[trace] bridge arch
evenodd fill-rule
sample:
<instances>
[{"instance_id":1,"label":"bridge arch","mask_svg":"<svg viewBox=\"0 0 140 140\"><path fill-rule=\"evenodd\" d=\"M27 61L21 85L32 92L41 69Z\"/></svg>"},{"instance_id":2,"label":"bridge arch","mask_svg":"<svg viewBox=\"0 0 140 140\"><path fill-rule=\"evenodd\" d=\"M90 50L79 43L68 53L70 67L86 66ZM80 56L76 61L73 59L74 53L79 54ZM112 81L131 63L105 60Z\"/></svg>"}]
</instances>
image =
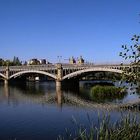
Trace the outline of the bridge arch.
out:
<instances>
[{"instance_id":1,"label":"bridge arch","mask_svg":"<svg viewBox=\"0 0 140 140\"><path fill-rule=\"evenodd\" d=\"M6 76L4 74L0 73L0 76L5 79L6 79Z\"/></svg>"},{"instance_id":2,"label":"bridge arch","mask_svg":"<svg viewBox=\"0 0 140 140\"><path fill-rule=\"evenodd\" d=\"M100 68L94 67L96 68L92 68L80 70L69 74L64 76L62 79L63 80L68 79L79 76L79 75L90 72L95 72L99 71L104 72L108 72L119 73L119 74L123 73L123 71L118 69L102 68L98 67Z\"/></svg>"},{"instance_id":3,"label":"bridge arch","mask_svg":"<svg viewBox=\"0 0 140 140\"><path fill-rule=\"evenodd\" d=\"M24 74L30 73L34 73L41 74L48 76L54 79L55 80L58 78L54 75L44 71L31 70L29 71L24 71L18 72L10 76L9 79L15 78Z\"/></svg>"}]
</instances>

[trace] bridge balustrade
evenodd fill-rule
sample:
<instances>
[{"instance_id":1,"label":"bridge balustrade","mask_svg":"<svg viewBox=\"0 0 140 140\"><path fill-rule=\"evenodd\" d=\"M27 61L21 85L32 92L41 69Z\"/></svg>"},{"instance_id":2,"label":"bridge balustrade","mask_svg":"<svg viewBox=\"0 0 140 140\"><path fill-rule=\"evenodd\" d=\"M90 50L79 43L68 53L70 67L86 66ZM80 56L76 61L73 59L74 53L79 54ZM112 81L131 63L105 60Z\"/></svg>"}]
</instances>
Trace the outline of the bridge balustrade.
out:
<instances>
[{"instance_id":1,"label":"bridge balustrade","mask_svg":"<svg viewBox=\"0 0 140 140\"><path fill-rule=\"evenodd\" d=\"M140 69L140 67L136 67L135 65L118 65L120 64L114 65L116 64L110 65L103 65L87 64L71 64L61 63L63 64L57 63L59 64L55 64L37 65L33 65L11 66L7 67L5 66L1 66L0 69L0 76L1 76L6 79L4 80L9 80L10 78L11 77L18 76L27 72L32 72L36 71L36 73L44 74L50 76L56 80L58 81L56 82L61 82L61 80L69 79L74 76L76 76L83 73L87 72L98 71L107 71L120 73L124 70L133 71L139 71ZM58 73L59 70L59 75ZM59 84L60 86L60 83Z\"/></svg>"}]
</instances>

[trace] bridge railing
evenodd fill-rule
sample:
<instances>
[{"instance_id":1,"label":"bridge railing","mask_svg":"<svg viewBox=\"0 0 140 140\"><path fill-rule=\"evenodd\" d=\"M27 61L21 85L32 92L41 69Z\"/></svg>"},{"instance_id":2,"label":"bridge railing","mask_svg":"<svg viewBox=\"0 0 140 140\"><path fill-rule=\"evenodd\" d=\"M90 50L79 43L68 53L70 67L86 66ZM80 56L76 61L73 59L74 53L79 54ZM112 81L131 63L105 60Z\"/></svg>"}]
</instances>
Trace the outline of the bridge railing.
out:
<instances>
[{"instance_id":1,"label":"bridge railing","mask_svg":"<svg viewBox=\"0 0 140 140\"><path fill-rule=\"evenodd\" d=\"M112 68L121 68L130 67L130 65L128 64L120 65L122 64L111 64L105 65L99 64L97 65L96 63L96 65L92 63L76 64L72 64L62 63L62 66L65 70L65 68L67 69L80 68L84 68L97 67ZM14 66L9 66L9 69L12 70L31 70L29 69L40 70L53 69L57 69L57 64L48 64L44 65L30 65ZM0 71L5 71L7 67L8 66L0 66ZM135 65L131 65L131 67L135 67Z\"/></svg>"},{"instance_id":2,"label":"bridge railing","mask_svg":"<svg viewBox=\"0 0 140 140\"><path fill-rule=\"evenodd\" d=\"M6 70L6 66L0 66L0 71L2 71Z\"/></svg>"},{"instance_id":3,"label":"bridge railing","mask_svg":"<svg viewBox=\"0 0 140 140\"><path fill-rule=\"evenodd\" d=\"M54 67L56 66L49 64L45 65L34 65L20 66L11 66L9 67L11 71L12 70L18 70L16 69L25 70L31 70L29 69L37 70L41 70L52 69L56 68Z\"/></svg>"},{"instance_id":4,"label":"bridge railing","mask_svg":"<svg viewBox=\"0 0 140 140\"><path fill-rule=\"evenodd\" d=\"M81 67L86 67L84 68L93 67L102 67L111 68L112 67L113 68L118 67L122 67L122 68L126 67L130 67L131 66L127 64L127 65L116 64L112 64L104 65L106 64L102 65L104 64L99 64L97 65L96 63L96 65L92 63L90 64L85 64L87 63L83 64L62 64L62 67L65 68L74 68L78 67L76 68Z\"/></svg>"}]
</instances>

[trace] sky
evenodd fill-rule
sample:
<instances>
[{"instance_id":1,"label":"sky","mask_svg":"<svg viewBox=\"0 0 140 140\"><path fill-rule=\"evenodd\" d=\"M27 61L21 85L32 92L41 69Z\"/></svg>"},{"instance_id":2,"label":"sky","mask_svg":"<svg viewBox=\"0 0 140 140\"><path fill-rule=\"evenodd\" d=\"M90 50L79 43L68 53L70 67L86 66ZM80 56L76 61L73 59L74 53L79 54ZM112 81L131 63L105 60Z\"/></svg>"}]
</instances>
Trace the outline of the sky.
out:
<instances>
[{"instance_id":1,"label":"sky","mask_svg":"<svg viewBox=\"0 0 140 140\"><path fill-rule=\"evenodd\" d=\"M131 44L131 39L134 34L140 35L140 0L0 0L0 58L9 59L13 59L14 56L18 56L22 60L28 60L32 58L47 59L51 62L56 63L60 60L62 62L68 62L68 59L72 56L76 58L82 55L86 62L101 63L112 63L121 62L123 58L119 57L119 53L123 44Z\"/></svg>"}]
</instances>

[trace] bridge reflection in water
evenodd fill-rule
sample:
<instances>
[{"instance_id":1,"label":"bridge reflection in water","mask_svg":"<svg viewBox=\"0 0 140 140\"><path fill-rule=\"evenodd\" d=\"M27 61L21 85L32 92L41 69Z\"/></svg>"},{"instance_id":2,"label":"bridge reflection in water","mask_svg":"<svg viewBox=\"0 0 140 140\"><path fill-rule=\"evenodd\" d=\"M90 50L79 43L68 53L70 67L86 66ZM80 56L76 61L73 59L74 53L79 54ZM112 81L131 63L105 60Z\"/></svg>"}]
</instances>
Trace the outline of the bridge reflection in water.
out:
<instances>
[{"instance_id":1,"label":"bridge reflection in water","mask_svg":"<svg viewBox=\"0 0 140 140\"><path fill-rule=\"evenodd\" d=\"M62 107L62 106L64 99L62 90L60 86L56 86L56 98L58 106Z\"/></svg>"},{"instance_id":2,"label":"bridge reflection in water","mask_svg":"<svg viewBox=\"0 0 140 140\"><path fill-rule=\"evenodd\" d=\"M12 104L17 105L21 103L22 102L29 102L38 103L43 105L48 104L57 104L58 107L62 109L64 103L65 104L69 104L75 106L79 106L86 108L103 109L107 110L118 109L119 103L127 96L123 96L120 98L116 98L112 99L108 102L109 101L102 103L98 102L98 99L94 98L96 99L93 100L89 98L84 98L87 97L89 93L84 91L84 90L77 91L73 90L74 91L68 90L62 90L61 87L55 87L55 83L53 82L46 82L44 83L28 83L25 85L14 85L9 86L6 84L3 86L1 86L1 93L4 93L2 98L6 100L8 104ZM114 101L116 100L117 102Z\"/></svg>"}]
</instances>

